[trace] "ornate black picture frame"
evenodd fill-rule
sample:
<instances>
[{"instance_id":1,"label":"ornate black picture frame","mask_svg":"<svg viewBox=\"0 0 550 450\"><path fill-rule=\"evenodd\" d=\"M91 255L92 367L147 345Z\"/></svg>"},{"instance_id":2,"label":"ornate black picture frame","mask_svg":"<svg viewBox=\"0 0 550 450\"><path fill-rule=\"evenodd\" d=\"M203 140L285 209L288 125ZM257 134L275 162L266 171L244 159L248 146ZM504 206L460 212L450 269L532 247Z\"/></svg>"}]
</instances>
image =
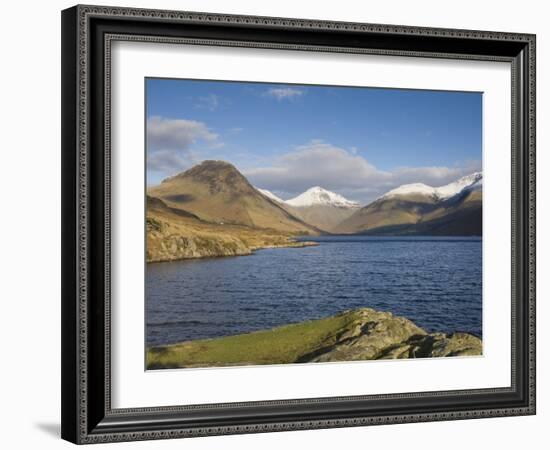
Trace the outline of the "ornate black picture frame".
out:
<instances>
[{"instance_id":1,"label":"ornate black picture frame","mask_svg":"<svg viewBox=\"0 0 550 450\"><path fill-rule=\"evenodd\" d=\"M62 11L62 437L76 444L323 428L535 414L535 35L524 34L244 16L90 6L77 6ZM512 67L512 237L512 360L511 387L501 388L378 395L127 409L113 409L111 405L110 299L110 53L111 43L117 40L262 48L354 53L510 62Z\"/></svg>"}]
</instances>

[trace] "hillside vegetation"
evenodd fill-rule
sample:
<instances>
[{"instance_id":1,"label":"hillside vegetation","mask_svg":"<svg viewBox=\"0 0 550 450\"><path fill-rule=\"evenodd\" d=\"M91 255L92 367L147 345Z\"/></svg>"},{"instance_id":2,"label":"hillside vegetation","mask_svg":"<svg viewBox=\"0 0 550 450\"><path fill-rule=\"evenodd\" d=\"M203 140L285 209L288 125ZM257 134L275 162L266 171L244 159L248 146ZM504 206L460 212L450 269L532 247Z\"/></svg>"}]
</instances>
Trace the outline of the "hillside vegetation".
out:
<instances>
[{"instance_id":1,"label":"hillside vegetation","mask_svg":"<svg viewBox=\"0 0 550 450\"><path fill-rule=\"evenodd\" d=\"M171 261L183 259L207 257L250 255L256 249L280 247L300 247L317 244L307 242L296 242L291 235L278 232L274 230L258 229L241 225L222 225L204 221L195 215L181 209L172 208L165 204L162 200L148 196L146 221L147 233L147 243L146 256L147 262Z\"/></svg>"}]
</instances>

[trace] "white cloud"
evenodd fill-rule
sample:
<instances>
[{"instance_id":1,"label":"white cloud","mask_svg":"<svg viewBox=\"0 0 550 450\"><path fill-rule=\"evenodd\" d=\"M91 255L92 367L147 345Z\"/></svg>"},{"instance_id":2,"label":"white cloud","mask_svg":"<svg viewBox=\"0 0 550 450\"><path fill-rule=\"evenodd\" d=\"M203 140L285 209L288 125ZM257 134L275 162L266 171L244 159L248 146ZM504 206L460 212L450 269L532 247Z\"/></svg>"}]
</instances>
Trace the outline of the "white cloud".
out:
<instances>
[{"instance_id":1,"label":"white cloud","mask_svg":"<svg viewBox=\"0 0 550 450\"><path fill-rule=\"evenodd\" d=\"M210 94L208 95L203 97L199 97L196 107L202 109L206 109L210 111L216 111L220 105L220 101L218 96L214 94Z\"/></svg>"},{"instance_id":2,"label":"white cloud","mask_svg":"<svg viewBox=\"0 0 550 450\"><path fill-rule=\"evenodd\" d=\"M258 168L250 170L245 173L255 185L271 190L276 190L288 192L300 192L312 186L319 184L328 189L334 190L348 188L363 188L366 180L379 182L390 175L379 171L364 158L353 154L343 149L316 139L305 145L300 146L278 158L271 167Z\"/></svg>"},{"instance_id":3,"label":"white cloud","mask_svg":"<svg viewBox=\"0 0 550 450\"><path fill-rule=\"evenodd\" d=\"M158 116L152 116L147 121L147 163L148 169L160 172L165 175L170 175L187 168L194 159L190 148L196 143L200 141L205 142L209 147L218 148L224 144L218 140L218 135L212 132L204 123L192 120L178 119L169 119Z\"/></svg>"},{"instance_id":4,"label":"white cloud","mask_svg":"<svg viewBox=\"0 0 550 450\"><path fill-rule=\"evenodd\" d=\"M218 139L218 135L210 131L204 123L192 120L178 119L169 119L158 116L153 116L148 119L147 124L147 137L149 149L153 151L157 150L178 149L183 149L187 148L193 143L201 139L212 143Z\"/></svg>"},{"instance_id":5,"label":"white cloud","mask_svg":"<svg viewBox=\"0 0 550 450\"><path fill-rule=\"evenodd\" d=\"M382 195L389 190L401 185L414 182L420 182L435 186L443 185L453 181L462 176L480 169L480 162L474 162L458 167L400 167L391 171L379 170L362 156L354 154L353 150L349 151L316 139L305 145L300 146L276 159L270 167L262 167L245 171L246 175L254 185L273 191L284 193L289 197L296 195L313 186L318 185L346 196L351 199L367 203Z\"/></svg>"},{"instance_id":6,"label":"white cloud","mask_svg":"<svg viewBox=\"0 0 550 450\"><path fill-rule=\"evenodd\" d=\"M305 93L305 91L295 88L287 87L282 88L271 88L267 90L263 95L274 98L279 101L284 100L292 100L299 97L303 96Z\"/></svg>"},{"instance_id":7,"label":"white cloud","mask_svg":"<svg viewBox=\"0 0 550 450\"><path fill-rule=\"evenodd\" d=\"M159 172L165 175L176 173L188 167L190 158L183 157L172 150L162 150L148 154L147 163L148 170L151 170Z\"/></svg>"}]
</instances>

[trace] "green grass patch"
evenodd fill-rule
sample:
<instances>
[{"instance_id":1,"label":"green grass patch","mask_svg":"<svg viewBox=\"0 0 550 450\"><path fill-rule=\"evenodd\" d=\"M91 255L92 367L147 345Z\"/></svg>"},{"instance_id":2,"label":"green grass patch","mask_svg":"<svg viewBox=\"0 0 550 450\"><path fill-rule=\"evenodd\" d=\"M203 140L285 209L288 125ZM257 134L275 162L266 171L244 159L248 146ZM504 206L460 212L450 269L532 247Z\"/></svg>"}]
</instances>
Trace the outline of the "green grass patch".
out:
<instances>
[{"instance_id":1,"label":"green grass patch","mask_svg":"<svg viewBox=\"0 0 550 450\"><path fill-rule=\"evenodd\" d=\"M267 330L232 336L213 339L190 341L172 345L149 348L147 352L147 369L195 367L217 367L243 365L282 364L297 362L300 358L317 350L334 344L342 333L348 330L353 323L358 317L356 312L351 311L322 319L287 325Z\"/></svg>"}]
</instances>

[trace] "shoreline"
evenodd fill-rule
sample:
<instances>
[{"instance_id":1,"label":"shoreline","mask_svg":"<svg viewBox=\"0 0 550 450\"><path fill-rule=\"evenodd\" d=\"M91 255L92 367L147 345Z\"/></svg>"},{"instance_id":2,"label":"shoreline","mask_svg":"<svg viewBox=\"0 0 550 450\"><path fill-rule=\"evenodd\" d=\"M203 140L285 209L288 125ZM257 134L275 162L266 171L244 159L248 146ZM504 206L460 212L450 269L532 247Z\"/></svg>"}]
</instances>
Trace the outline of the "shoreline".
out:
<instances>
[{"instance_id":1,"label":"shoreline","mask_svg":"<svg viewBox=\"0 0 550 450\"><path fill-rule=\"evenodd\" d=\"M259 250L281 248L300 248L318 246L322 244L323 240L315 241L317 240L290 240L295 238L284 238L289 240L282 243L275 243L259 245L251 245L240 242L241 246L233 246L230 251L222 247L215 249L209 248L207 253L199 254L185 254L181 256L154 258L147 257L146 263L151 263L174 262L185 260L242 256L250 256ZM444 236L422 235L411 236L395 235L383 235L353 234L332 234L328 233L321 236L331 237L332 236L341 237L368 236L379 238L409 238L413 237L418 238L429 237L441 239L449 238L455 240L461 238L469 240L482 240L482 236L473 236L468 235L462 236ZM315 236L303 236L303 238L310 239L315 239ZM187 240L192 238L185 238L182 236L175 236L178 238Z\"/></svg>"},{"instance_id":2,"label":"shoreline","mask_svg":"<svg viewBox=\"0 0 550 450\"><path fill-rule=\"evenodd\" d=\"M154 263L173 262L187 260L191 260L213 258L235 257L240 256L249 256L260 250L280 248L301 248L319 246L320 242L308 241L287 241L289 242L254 246L246 246L244 250L231 253L220 252L216 254L205 254L185 256L170 258L169 257L154 259L147 258L146 264Z\"/></svg>"},{"instance_id":3,"label":"shoreline","mask_svg":"<svg viewBox=\"0 0 550 450\"><path fill-rule=\"evenodd\" d=\"M482 340L470 333L456 332L451 333L427 332L406 318L368 308L360 308L319 319L304 321L246 333L216 338L185 341L174 344L146 347L147 369L220 367L275 364L360 361L390 359L427 358L482 355Z\"/></svg>"},{"instance_id":4,"label":"shoreline","mask_svg":"<svg viewBox=\"0 0 550 450\"><path fill-rule=\"evenodd\" d=\"M251 247L252 252L259 250L271 249L280 248L297 248L312 247L319 246L320 243L312 241L290 241L285 244L272 244L263 246Z\"/></svg>"}]
</instances>

